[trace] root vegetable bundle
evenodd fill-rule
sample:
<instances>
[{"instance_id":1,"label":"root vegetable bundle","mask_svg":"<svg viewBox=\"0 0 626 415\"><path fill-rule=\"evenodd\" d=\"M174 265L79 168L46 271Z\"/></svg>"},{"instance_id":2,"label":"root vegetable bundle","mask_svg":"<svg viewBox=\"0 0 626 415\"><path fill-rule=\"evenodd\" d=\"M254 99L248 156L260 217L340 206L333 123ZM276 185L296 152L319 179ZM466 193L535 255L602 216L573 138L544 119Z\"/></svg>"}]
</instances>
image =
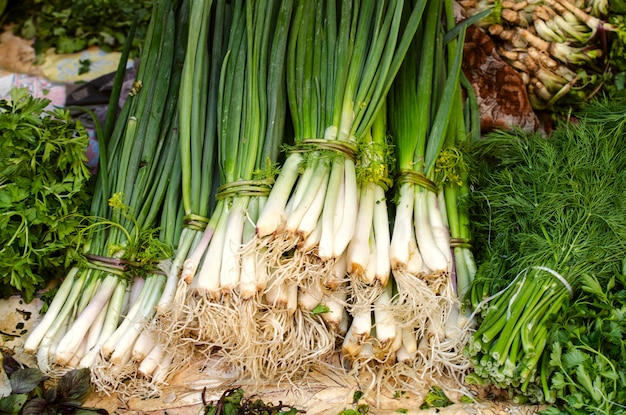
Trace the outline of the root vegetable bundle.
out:
<instances>
[{"instance_id":1,"label":"root vegetable bundle","mask_svg":"<svg viewBox=\"0 0 626 415\"><path fill-rule=\"evenodd\" d=\"M496 41L498 54L522 75L532 107L537 110L552 110L569 105L576 105L594 95L605 84L612 85L615 81L614 76L624 68L612 67L609 56L622 49L623 37L621 26L608 23L609 15L618 13L611 9L608 1L540 0L506 1L480 1L469 0L459 2L470 16L490 8L491 14L477 24L486 30Z\"/></svg>"}]
</instances>

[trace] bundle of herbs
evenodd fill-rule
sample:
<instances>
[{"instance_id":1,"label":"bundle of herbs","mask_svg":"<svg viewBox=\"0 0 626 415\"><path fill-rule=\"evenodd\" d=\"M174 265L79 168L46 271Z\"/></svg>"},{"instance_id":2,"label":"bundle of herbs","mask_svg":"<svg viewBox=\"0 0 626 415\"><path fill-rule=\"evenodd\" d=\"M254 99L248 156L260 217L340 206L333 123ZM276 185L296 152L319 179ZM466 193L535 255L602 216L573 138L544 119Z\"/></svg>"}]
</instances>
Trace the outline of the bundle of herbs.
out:
<instances>
[{"instance_id":1,"label":"bundle of herbs","mask_svg":"<svg viewBox=\"0 0 626 415\"><path fill-rule=\"evenodd\" d=\"M511 389L515 396L538 402L554 402L551 413L594 413L623 413L623 392L620 386L626 376L623 357L623 345L626 322L624 318L623 263L626 252L626 140L626 105L622 102L595 101L584 105L576 116L560 123L549 137L512 131L496 132L473 144L472 153L475 163L472 199L472 221L480 266L468 297L479 316L479 325L467 350L474 367L473 380Z\"/></svg>"},{"instance_id":2,"label":"bundle of herbs","mask_svg":"<svg viewBox=\"0 0 626 415\"><path fill-rule=\"evenodd\" d=\"M70 415L74 414L89 415L109 415L105 409L83 407L94 387L90 381L90 373L88 369L76 369L68 372L58 379L52 379L45 375L37 368L29 367L19 362L10 353L4 353L0 358L1 369L9 382L9 393L5 395L0 395L0 413L9 415L30 414L63 414Z\"/></svg>"},{"instance_id":3,"label":"bundle of herbs","mask_svg":"<svg viewBox=\"0 0 626 415\"><path fill-rule=\"evenodd\" d=\"M49 108L50 100L32 97L26 88L13 88L10 93L10 100L0 100L0 196L0 291L3 297L19 291L27 303L32 300L36 289L42 288L63 271L67 253L75 232L82 227L82 216L88 211L90 194L88 184L90 173L85 163L88 140L87 131L81 124L70 119L69 111Z\"/></svg>"}]
</instances>

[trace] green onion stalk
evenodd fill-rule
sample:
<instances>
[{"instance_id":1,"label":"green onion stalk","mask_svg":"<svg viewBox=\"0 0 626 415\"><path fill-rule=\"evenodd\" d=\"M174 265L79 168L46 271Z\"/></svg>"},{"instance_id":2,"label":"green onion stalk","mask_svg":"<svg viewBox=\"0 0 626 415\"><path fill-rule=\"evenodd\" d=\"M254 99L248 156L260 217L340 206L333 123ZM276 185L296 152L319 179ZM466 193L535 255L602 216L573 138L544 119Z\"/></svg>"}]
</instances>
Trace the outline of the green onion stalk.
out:
<instances>
[{"instance_id":1,"label":"green onion stalk","mask_svg":"<svg viewBox=\"0 0 626 415\"><path fill-rule=\"evenodd\" d=\"M389 167L392 155L387 133L387 114L385 102L375 119L369 132L364 135L359 146L360 150L357 156L357 179L359 200L357 221L359 225L348 245L346 253L347 259L347 273L354 279L354 283L361 282L368 285L386 286L391 275L389 260L390 231L389 227L386 194L392 184L389 174Z\"/></svg>"},{"instance_id":2,"label":"green onion stalk","mask_svg":"<svg viewBox=\"0 0 626 415\"><path fill-rule=\"evenodd\" d=\"M480 125L480 111L475 93L468 79L461 72L460 77L460 86L455 93L452 112L457 116L451 117L444 146L436 162L435 170L442 188L443 205L445 209L444 219L450 233L450 247L453 255L452 282L458 301L454 303L453 312L465 315L459 319L449 318L447 328L453 330L447 335L449 339L460 338L458 330L467 333L466 329L472 324L469 320L470 312L463 304L476 273L476 264L472 249L469 208L469 164L465 159L465 155L472 141L479 140L481 136ZM449 27L455 27L455 19L451 4L446 2L446 22ZM452 56L457 53L457 48L464 46L452 37L447 43L448 53ZM448 66L452 69L453 62L449 61ZM465 102L462 95L466 96Z\"/></svg>"},{"instance_id":3,"label":"green onion stalk","mask_svg":"<svg viewBox=\"0 0 626 415\"><path fill-rule=\"evenodd\" d=\"M31 333L25 343L25 351L36 353L39 366L46 372L56 369L63 370L74 367L94 367L119 355L123 357L117 363L125 362L136 336L126 337L121 327L126 326L132 312L151 317L165 280L158 265L171 255L171 247L158 238L159 217L176 162L178 141L173 126L175 122L170 109L175 106L173 87L164 89L161 85L176 85L174 39L183 34L177 23L177 4L158 2L155 6L134 88L124 106L110 138L102 137L101 143L105 157L105 168L101 168L92 205L93 221L80 236L85 239L82 259L68 273L42 321ZM115 338L127 340L123 345L115 342Z\"/></svg>"},{"instance_id":4,"label":"green onion stalk","mask_svg":"<svg viewBox=\"0 0 626 415\"><path fill-rule=\"evenodd\" d=\"M348 247L360 225L357 221L359 209L358 160L361 146L365 145L376 116L383 106L385 98L418 25L423 7L411 7L403 1L377 2L298 1L287 59L288 100L294 128L294 145L288 154L256 225L257 238L267 245L272 271L273 286L286 295L282 302L308 309L324 309L323 318L331 330L341 333L347 331L345 306L347 293ZM405 23L401 18L405 12L409 17ZM372 228L371 220L363 225ZM351 255L363 255L352 250Z\"/></svg>"},{"instance_id":5,"label":"green onion stalk","mask_svg":"<svg viewBox=\"0 0 626 415\"><path fill-rule=\"evenodd\" d=\"M95 371L94 380L99 384L101 389L115 387L117 379L133 379L135 391L142 386L149 393L156 393L155 386L163 381L169 370L168 363L171 358L162 353L158 369L148 370L146 366L152 361L143 362L146 357L163 351L152 328L158 307L170 296L167 287L173 269L171 252L166 259L160 262L159 269L149 273L141 290L136 292L136 301L130 301L128 310L119 326L103 344L101 354L109 358ZM158 233L154 230L154 237L167 247L177 248L182 235L183 226L178 226L183 219L183 207L180 201L182 194L181 186L182 164L180 151L179 116L176 110L179 105L179 94L178 89L182 80L182 70L186 55L184 45L188 36L189 8L188 1L183 1L174 9L175 35L173 42L173 58L169 79L169 86L162 113L160 128L161 139L168 155L154 169L156 174L149 193L145 192L146 198L139 217L148 212L150 226L158 227ZM144 256L150 257L154 248L145 242L141 248ZM151 203L149 194L155 195ZM171 11L168 19L172 18Z\"/></svg>"},{"instance_id":6,"label":"green onion stalk","mask_svg":"<svg viewBox=\"0 0 626 415\"><path fill-rule=\"evenodd\" d=\"M390 261L397 292L395 310L398 329L402 336L398 351L403 365L397 365L395 372L398 378L436 379L444 373L448 376L462 369L457 365L461 351L451 345L445 329L449 319L455 316L454 310L458 300L454 278L454 264L444 192L436 171L437 163L447 140L463 111L458 105L460 96L460 66L462 51L465 31L462 25L450 43L443 42L446 26L444 17L452 13L452 5L434 1L428 3L424 23L410 50L390 93L388 102L389 126L396 148L397 171L395 182L396 200L390 248Z\"/></svg>"},{"instance_id":7,"label":"green onion stalk","mask_svg":"<svg viewBox=\"0 0 626 415\"><path fill-rule=\"evenodd\" d=\"M225 34L230 28L231 12L224 2L215 2L204 0L193 0L188 2L189 24L187 42L179 47L186 52L182 70L177 109L180 141L179 148L181 163L181 203L184 214L182 224L168 224L181 228L176 252L169 271L166 286L157 307L157 315L151 329L157 333L158 341L140 369L141 373L151 373L162 367L161 356L165 354L175 356L173 367L185 363L183 357L193 357L189 350L194 347L193 342L188 343L181 340L188 338L183 327L193 322L186 304L187 290L203 253L215 230L215 222L209 218L214 207L216 154L217 148L217 100L220 83L221 66L226 52Z\"/></svg>"},{"instance_id":8,"label":"green onion stalk","mask_svg":"<svg viewBox=\"0 0 626 415\"><path fill-rule=\"evenodd\" d=\"M474 372L467 380L493 384L540 402L554 397L550 387L552 375L556 383L560 372L549 364L556 356L551 354L552 345L561 341L554 333L554 322L557 318L567 322L569 314L576 311L569 305L582 295L586 280L609 281L621 272L625 248L624 171L626 164L623 139L624 127L623 106L594 102L583 105L576 113L577 123L560 122L547 139L537 134L525 134L519 131L494 132L473 144L471 153L475 162L473 172L475 194L472 198L472 229L477 241L483 248L477 254L480 266L468 295L477 315L478 324L466 352L471 360Z\"/></svg>"},{"instance_id":9,"label":"green onion stalk","mask_svg":"<svg viewBox=\"0 0 626 415\"><path fill-rule=\"evenodd\" d=\"M256 336L264 336L271 329L258 320L264 318L260 309L269 301L263 294L267 288L269 271L263 257L263 249L257 246L254 225L271 189L285 132L287 109L285 77L285 61L288 33L292 21L293 1L285 0L266 2L233 2L230 14L230 28L225 38L225 53L220 69L216 106L217 134L217 158L219 170L219 186L216 191L216 203L203 238L206 243L199 243L185 261L179 292L182 319L177 320L175 330L182 332L193 332L194 337L209 345L208 355L216 348L225 362L248 373L254 380L271 374L262 375L283 365L267 365L267 353L289 344L283 335L275 335L273 341L257 341ZM225 1L217 2L217 9L228 7Z\"/></svg>"},{"instance_id":10,"label":"green onion stalk","mask_svg":"<svg viewBox=\"0 0 626 415\"><path fill-rule=\"evenodd\" d=\"M374 340L371 334L372 324L371 315L376 301L384 296L391 272L389 264L389 247L390 235L386 196L386 192L391 182L388 172L391 150L387 139L386 120L386 108L384 102L370 129L362 138L356 163L358 202L357 228L348 246L329 271L318 262L313 264L301 261L294 261L300 268L293 271L298 275L312 274L316 272L325 278L303 278L300 282L298 297L298 307L313 313L319 312L331 335L344 338L343 344L344 354L356 360L365 361L372 358L372 354L361 353L364 347L371 351L375 349L368 343ZM385 340L376 345L381 356L390 342ZM382 322L378 327L378 334L383 335Z\"/></svg>"},{"instance_id":11,"label":"green onion stalk","mask_svg":"<svg viewBox=\"0 0 626 415\"><path fill-rule=\"evenodd\" d=\"M462 75L462 84L468 97L464 106L459 90L458 95L455 99L455 106L457 113L465 116L452 119L449 131L449 141L437 160L436 169L441 176L447 225L450 231L450 244L453 256L452 280L457 299L451 312L459 315L456 319L451 317L446 325L447 338L460 340L462 334L468 335L468 330L472 325L471 312L464 302L476 273L476 262L473 254L469 210L469 197L470 193L469 182L469 164L465 155L472 140L480 139L480 117L476 99L469 81ZM467 130L466 125L473 126Z\"/></svg>"},{"instance_id":12,"label":"green onion stalk","mask_svg":"<svg viewBox=\"0 0 626 415\"><path fill-rule=\"evenodd\" d=\"M220 3L214 6L211 0L191 0L189 4L190 20L187 41L182 47L186 52L179 92L178 111L181 162L182 202L185 215L177 251L170 270L166 292L158 306L160 318L165 320L167 313L172 312L178 286L181 281L180 277L190 279L185 273L184 265L189 268L196 258L191 254L197 246L206 246L214 229L208 225L214 191L213 186L217 132L217 95L221 62L225 53L223 35L228 26L228 12L224 4ZM177 316L168 316L175 320Z\"/></svg>"},{"instance_id":13,"label":"green onion stalk","mask_svg":"<svg viewBox=\"0 0 626 415\"><path fill-rule=\"evenodd\" d=\"M390 165L391 152L387 132L387 112L385 104L378 114L371 128L371 132L363 138L363 144L358 161L359 208L357 221L360 225L349 245L346 253L347 261L347 273L349 277L350 295L348 299L348 310L351 320L349 328L343 339L342 348L343 354L351 359L354 367L364 364L373 359L383 363L396 355L395 341L399 338L393 316L389 313L393 295L393 283L390 283L391 269L389 260L390 232L386 195L391 183L388 170Z\"/></svg>"}]
</instances>

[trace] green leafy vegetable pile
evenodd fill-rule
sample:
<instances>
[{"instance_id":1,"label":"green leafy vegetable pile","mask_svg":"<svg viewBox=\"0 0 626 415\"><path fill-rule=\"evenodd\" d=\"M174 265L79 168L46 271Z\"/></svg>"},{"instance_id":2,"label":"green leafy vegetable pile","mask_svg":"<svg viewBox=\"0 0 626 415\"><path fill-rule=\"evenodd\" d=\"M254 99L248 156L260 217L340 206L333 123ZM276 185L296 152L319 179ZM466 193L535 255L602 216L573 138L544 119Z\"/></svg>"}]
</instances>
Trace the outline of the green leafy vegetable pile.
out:
<instances>
[{"instance_id":1,"label":"green leafy vegetable pile","mask_svg":"<svg viewBox=\"0 0 626 415\"><path fill-rule=\"evenodd\" d=\"M274 405L270 403L265 403L260 399L248 398L244 397L244 391L240 388L235 388L225 391L217 402L206 403L201 413L203 415L238 415L242 414L257 415L295 415L304 412L294 408L286 406L281 403Z\"/></svg>"},{"instance_id":2,"label":"green leafy vegetable pile","mask_svg":"<svg viewBox=\"0 0 626 415\"><path fill-rule=\"evenodd\" d=\"M35 39L34 47L37 57L37 63L42 63L47 49L54 48L57 53L72 53L79 52L91 46L96 45L105 51L121 51L133 20L137 17L138 23L136 35L133 40L133 56L146 37L146 30L151 14L153 0L136 0L132 1L112 0L24 0L8 3L4 16L0 16L0 24L15 23L15 34L26 39Z\"/></svg>"},{"instance_id":3,"label":"green leafy vegetable pile","mask_svg":"<svg viewBox=\"0 0 626 415\"><path fill-rule=\"evenodd\" d=\"M594 101L583 106L576 117L560 124L549 137L504 131L497 132L474 144L474 156L481 162L475 170L472 208L474 232L480 266L469 296L473 307L480 310L479 324L467 349L476 372L469 379L509 389L520 398L555 404L545 413L554 414L626 414L623 385L626 379L626 368L624 343L626 330L626 301L624 260L626 255L626 105L622 102Z\"/></svg>"},{"instance_id":4,"label":"green leafy vegetable pile","mask_svg":"<svg viewBox=\"0 0 626 415\"><path fill-rule=\"evenodd\" d=\"M625 270L602 284L595 278L587 277L583 283L582 292L566 314L558 317L549 356L543 359L552 375L550 379L551 395L547 397L549 402L562 402L564 407L553 406L542 413L546 415L590 414L626 414L626 390L623 386L626 382L626 347L624 340L626 333L626 260Z\"/></svg>"},{"instance_id":5,"label":"green leafy vegetable pile","mask_svg":"<svg viewBox=\"0 0 626 415\"><path fill-rule=\"evenodd\" d=\"M8 376L11 388L11 393L4 397L0 398L0 415L55 415L59 414L70 415L108 415L107 411L103 409L88 408L82 407L91 392L90 372L88 368L69 370L55 384L51 385L51 380L38 369L27 367L19 363L9 354L5 352L2 363L4 370Z\"/></svg>"},{"instance_id":6,"label":"green leafy vegetable pile","mask_svg":"<svg viewBox=\"0 0 626 415\"><path fill-rule=\"evenodd\" d=\"M82 215L88 209L90 197L87 186L90 178L85 151L88 145L88 136L84 127L78 122L72 121L68 111L59 109L47 110L50 100L32 97L26 89L12 89L9 100L0 100L0 292L6 296L17 290L21 292L25 301L30 302L36 289L40 288L63 271L67 250L82 222Z\"/></svg>"}]
</instances>

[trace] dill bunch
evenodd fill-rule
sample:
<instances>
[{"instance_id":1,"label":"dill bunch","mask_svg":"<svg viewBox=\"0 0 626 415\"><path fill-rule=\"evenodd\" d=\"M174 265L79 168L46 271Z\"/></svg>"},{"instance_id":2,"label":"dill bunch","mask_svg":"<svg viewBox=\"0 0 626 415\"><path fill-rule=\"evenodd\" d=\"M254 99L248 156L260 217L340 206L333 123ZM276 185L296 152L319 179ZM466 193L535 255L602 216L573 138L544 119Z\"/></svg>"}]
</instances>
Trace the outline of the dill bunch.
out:
<instances>
[{"instance_id":1,"label":"dill bunch","mask_svg":"<svg viewBox=\"0 0 626 415\"><path fill-rule=\"evenodd\" d=\"M478 314L478 327L467 350L474 364L473 380L511 389L534 401L556 401L552 380L562 367L549 361L557 338L553 335L556 329L555 321L568 313L583 294L588 294L590 285L615 286L609 282L621 273L626 249L626 103L597 100L584 105L573 117L561 122L548 137L516 131L497 131L474 143L470 152L472 175L471 218L479 268L467 299Z\"/></svg>"}]
</instances>

